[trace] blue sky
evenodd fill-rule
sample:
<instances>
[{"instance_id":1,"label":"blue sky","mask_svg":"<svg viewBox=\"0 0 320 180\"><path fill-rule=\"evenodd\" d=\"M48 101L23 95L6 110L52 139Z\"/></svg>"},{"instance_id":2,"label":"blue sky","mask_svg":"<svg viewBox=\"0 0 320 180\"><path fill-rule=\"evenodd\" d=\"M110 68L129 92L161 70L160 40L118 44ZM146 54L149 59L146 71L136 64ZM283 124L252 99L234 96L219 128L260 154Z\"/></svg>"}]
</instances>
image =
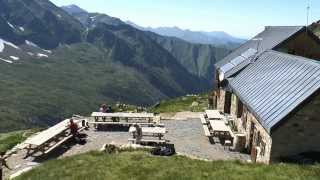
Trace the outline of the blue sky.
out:
<instances>
[{"instance_id":1,"label":"blue sky","mask_svg":"<svg viewBox=\"0 0 320 180\"><path fill-rule=\"evenodd\" d=\"M96 12L105 13L112 16L117 17L123 20L129 20L139 25L155 27L164 26L176 26L185 29L208 31L224 31L239 37L248 38L263 30L264 26L273 25L306 25L306 9L308 0L219 0L51 0L58 6L71 4L75 4L91 12ZM310 22L320 20L320 0L310 0L311 7L310 12Z\"/></svg>"}]
</instances>

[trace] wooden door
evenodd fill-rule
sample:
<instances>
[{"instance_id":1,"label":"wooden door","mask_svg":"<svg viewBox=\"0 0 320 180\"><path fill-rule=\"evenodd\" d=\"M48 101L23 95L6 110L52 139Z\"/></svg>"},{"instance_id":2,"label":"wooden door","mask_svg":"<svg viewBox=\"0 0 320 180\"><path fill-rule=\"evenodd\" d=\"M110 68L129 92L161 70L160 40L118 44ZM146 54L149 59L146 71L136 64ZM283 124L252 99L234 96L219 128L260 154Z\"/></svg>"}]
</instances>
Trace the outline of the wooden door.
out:
<instances>
[{"instance_id":1,"label":"wooden door","mask_svg":"<svg viewBox=\"0 0 320 180\"><path fill-rule=\"evenodd\" d=\"M251 152L252 150L252 149L254 142L254 138L255 128L255 124L251 122L250 133L249 142L248 151Z\"/></svg>"},{"instance_id":2,"label":"wooden door","mask_svg":"<svg viewBox=\"0 0 320 180\"><path fill-rule=\"evenodd\" d=\"M230 114L231 110L231 104L232 94L230 92L226 91L225 95L225 99L224 112L228 114Z\"/></svg>"}]
</instances>

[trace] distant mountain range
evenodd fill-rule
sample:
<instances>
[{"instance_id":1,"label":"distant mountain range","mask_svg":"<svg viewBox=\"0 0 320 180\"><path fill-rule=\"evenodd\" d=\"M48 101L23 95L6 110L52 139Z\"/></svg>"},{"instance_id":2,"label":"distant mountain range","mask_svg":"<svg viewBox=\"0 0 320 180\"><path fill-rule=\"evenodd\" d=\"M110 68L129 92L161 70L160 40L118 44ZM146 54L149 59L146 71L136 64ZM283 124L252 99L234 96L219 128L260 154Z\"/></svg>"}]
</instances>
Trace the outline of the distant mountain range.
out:
<instances>
[{"instance_id":1,"label":"distant mountain range","mask_svg":"<svg viewBox=\"0 0 320 180\"><path fill-rule=\"evenodd\" d=\"M118 101L125 103L140 105L152 104L160 100L190 93L196 93L211 90L213 74L213 65L229 52L231 48L200 44L195 44L173 37L162 36L152 32L142 31L123 22L119 19L100 13L90 13L74 5L60 8L47 0L0 0L0 99L0 132L36 126L43 126L50 125L74 114L82 114L87 115L102 103L114 103Z\"/></svg>"},{"instance_id":2,"label":"distant mountain range","mask_svg":"<svg viewBox=\"0 0 320 180\"><path fill-rule=\"evenodd\" d=\"M201 31L196 31L184 30L177 27L160 27L156 28L146 27L142 27L130 21L125 22L127 23L138 29L146 31L150 31L158 34L163 36L176 37L192 43L207 44L209 44L219 46L225 46L229 47L231 46L236 47L245 42L247 40L234 37L222 31L205 32Z\"/></svg>"}]
</instances>

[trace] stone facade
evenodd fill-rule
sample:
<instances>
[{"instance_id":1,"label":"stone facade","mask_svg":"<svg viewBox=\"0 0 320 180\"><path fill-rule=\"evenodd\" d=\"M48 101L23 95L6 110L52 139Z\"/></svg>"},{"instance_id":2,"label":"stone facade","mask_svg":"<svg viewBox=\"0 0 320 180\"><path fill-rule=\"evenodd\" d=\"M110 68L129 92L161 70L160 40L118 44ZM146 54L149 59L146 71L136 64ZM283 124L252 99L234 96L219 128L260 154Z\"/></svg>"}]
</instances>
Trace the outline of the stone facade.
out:
<instances>
[{"instance_id":1,"label":"stone facade","mask_svg":"<svg viewBox=\"0 0 320 180\"><path fill-rule=\"evenodd\" d=\"M237 118L237 111L238 99L236 95L234 94L232 94L231 99L231 103L230 114L235 118Z\"/></svg>"},{"instance_id":2,"label":"stone facade","mask_svg":"<svg viewBox=\"0 0 320 180\"><path fill-rule=\"evenodd\" d=\"M270 155L272 143L272 140L269 134L262 126L254 116L248 111L246 107L243 108L243 112L240 118L237 117L238 113L237 112L237 102L240 100L234 95L232 106L234 107L231 107L232 111L231 115L232 115L235 120L235 124L239 133L243 133L245 135L246 139L246 143L245 147L246 147L248 153L250 153L253 161L260 163L264 163L268 164L270 159Z\"/></svg>"},{"instance_id":3,"label":"stone facade","mask_svg":"<svg viewBox=\"0 0 320 180\"><path fill-rule=\"evenodd\" d=\"M217 106L217 110L221 111L219 112L224 112L225 97L226 91L222 89L218 90L219 92L217 96L217 103L218 101Z\"/></svg>"},{"instance_id":4,"label":"stone facade","mask_svg":"<svg viewBox=\"0 0 320 180\"><path fill-rule=\"evenodd\" d=\"M320 53L319 49L320 47L319 40L315 40L312 36L311 32L307 32L310 33L309 36L305 30L304 32L300 33L293 38L288 40L280 46L274 50L290 54L292 54L305 57L312 59L315 59L320 60Z\"/></svg>"},{"instance_id":5,"label":"stone facade","mask_svg":"<svg viewBox=\"0 0 320 180\"><path fill-rule=\"evenodd\" d=\"M316 94L306 103L305 103L298 108L298 111L296 111L292 114L285 120L283 120L283 123L272 131L273 147L272 151L271 156L272 161L277 161L281 157L296 155L303 152L316 151L320 152L320 145L319 141L320 137L320 93Z\"/></svg>"},{"instance_id":6,"label":"stone facade","mask_svg":"<svg viewBox=\"0 0 320 180\"><path fill-rule=\"evenodd\" d=\"M253 161L260 163L264 163L268 164L271 162L278 162L280 158L299 154L299 153L313 151L320 151L320 144L316 142L320 139L320 122L319 118L320 110L320 94L316 95L311 100L304 104L286 119L282 121L283 123L273 130L270 134L247 108L243 106L243 111L240 118L238 117L238 105L239 99L234 94L232 95L231 110L231 114L235 122L236 128L238 133L243 133L246 138L246 144L245 146L247 150L251 155ZM223 104L225 102L219 102Z\"/></svg>"},{"instance_id":7,"label":"stone facade","mask_svg":"<svg viewBox=\"0 0 320 180\"><path fill-rule=\"evenodd\" d=\"M236 130L240 133L246 134L246 149L251 154L253 161L264 163L276 162L280 157L293 155L312 150L316 150L320 152L320 143L316 143L320 140L320 119L316 116L320 116L320 95L315 96L314 99L300 107L298 109L295 113L290 115L287 119L281 122L285 122L270 133L266 130L263 127L254 115L244 106L236 95L232 94L231 99L230 110L227 114L231 114L235 122ZM273 49L282 52L320 60L320 54L319 50L320 46L319 40L314 39L312 35L306 34L310 32L301 32L294 36L293 36L277 47ZM228 108L224 107L229 104L227 96L228 93L224 90L228 82L219 82L219 71L216 70L216 91L217 104L216 108L220 111L225 113ZM241 111L238 110L241 106Z\"/></svg>"}]
</instances>

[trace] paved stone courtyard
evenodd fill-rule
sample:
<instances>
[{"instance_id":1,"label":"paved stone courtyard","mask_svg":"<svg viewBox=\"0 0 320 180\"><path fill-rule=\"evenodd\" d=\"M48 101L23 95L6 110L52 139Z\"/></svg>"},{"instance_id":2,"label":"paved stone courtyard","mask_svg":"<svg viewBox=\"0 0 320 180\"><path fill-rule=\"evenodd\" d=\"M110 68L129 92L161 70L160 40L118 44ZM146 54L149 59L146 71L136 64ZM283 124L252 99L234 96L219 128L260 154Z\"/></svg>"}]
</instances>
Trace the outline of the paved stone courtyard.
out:
<instances>
[{"instance_id":1,"label":"paved stone courtyard","mask_svg":"<svg viewBox=\"0 0 320 180\"><path fill-rule=\"evenodd\" d=\"M170 143L174 144L176 149L177 153L194 158L213 160L241 160L246 161L250 158L249 155L233 152L226 150L218 143L214 144L210 144L208 138L204 136L204 134L201 123L199 119L190 119L186 120L172 120L162 121L165 125L168 131L165 137L166 139L170 140ZM83 133L87 134L87 141L85 145L71 144L63 145L54 152L49 155L50 156L37 158L30 157L26 159L23 158L26 152L22 151L8 159L9 165L14 169L9 173L11 174L26 168L38 165L40 163L48 159L57 158L61 158L94 150L100 150L104 144L127 144L130 136L128 132L128 128L121 128L114 130L106 129L98 131L91 127L88 131L83 131Z\"/></svg>"}]
</instances>

